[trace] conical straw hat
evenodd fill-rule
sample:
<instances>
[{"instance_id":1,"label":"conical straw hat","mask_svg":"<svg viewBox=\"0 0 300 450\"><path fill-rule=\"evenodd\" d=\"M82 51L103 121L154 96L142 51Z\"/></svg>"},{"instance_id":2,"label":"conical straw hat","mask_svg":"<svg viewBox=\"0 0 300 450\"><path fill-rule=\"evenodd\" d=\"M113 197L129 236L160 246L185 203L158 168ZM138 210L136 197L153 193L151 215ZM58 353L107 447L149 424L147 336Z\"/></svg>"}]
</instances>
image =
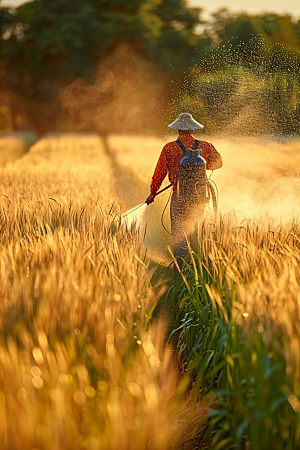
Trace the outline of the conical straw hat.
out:
<instances>
[{"instance_id":1,"label":"conical straw hat","mask_svg":"<svg viewBox=\"0 0 300 450\"><path fill-rule=\"evenodd\" d=\"M204 126L200 124L200 123L193 119L192 115L188 113L183 113L179 115L179 116L174 122L167 126L169 127L169 128L177 130L189 130L202 129L205 127Z\"/></svg>"}]
</instances>

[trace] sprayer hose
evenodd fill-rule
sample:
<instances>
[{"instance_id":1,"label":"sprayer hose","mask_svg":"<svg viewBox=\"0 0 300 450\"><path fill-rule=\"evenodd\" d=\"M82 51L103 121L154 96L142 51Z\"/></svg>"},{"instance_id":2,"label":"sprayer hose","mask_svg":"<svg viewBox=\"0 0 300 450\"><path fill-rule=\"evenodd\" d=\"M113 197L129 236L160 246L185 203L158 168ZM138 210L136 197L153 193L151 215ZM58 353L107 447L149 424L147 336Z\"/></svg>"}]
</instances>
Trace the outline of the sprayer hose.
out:
<instances>
[{"instance_id":1,"label":"sprayer hose","mask_svg":"<svg viewBox=\"0 0 300 450\"><path fill-rule=\"evenodd\" d=\"M214 212L217 213L217 199L216 194L212 185L210 181L207 180L207 184L212 198Z\"/></svg>"},{"instance_id":2,"label":"sprayer hose","mask_svg":"<svg viewBox=\"0 0 300 450\"><path fill-rule=\"evenodd\" d=\"M172 233L168 231L166 227L165 227L163 222L164 214L169 203L172 193L172 191L171 191L167 202L164 208L161 218L161 223L164 229L168 234L172 235Z\"/></svg>"}]
</instances>

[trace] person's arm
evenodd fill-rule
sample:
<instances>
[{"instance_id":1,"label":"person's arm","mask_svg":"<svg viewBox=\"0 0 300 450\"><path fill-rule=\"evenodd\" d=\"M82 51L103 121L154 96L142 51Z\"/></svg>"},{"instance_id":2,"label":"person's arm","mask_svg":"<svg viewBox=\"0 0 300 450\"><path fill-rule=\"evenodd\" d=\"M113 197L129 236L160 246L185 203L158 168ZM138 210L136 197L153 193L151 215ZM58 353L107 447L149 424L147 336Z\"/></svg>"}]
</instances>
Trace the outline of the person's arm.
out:
<instances>
[{"instance_id":1,"label":"person's arm","mask_svg":"<svg viewBox=\"0 0 300 450\"><path fill-rule=\"evenodd\" d=\"M207 145L201 155L206 161L206 169L209 170L214 170L218 169L222 167L223 163L221 156L211 143L207 143Z\"/></svg>"},{"instance_id":2,"label":"person's arm","mask_svg":"<svg viewBox=\"0 0 300 450\"><path fill-rule=\"evenodd\" d=\"M165 146L162 151L158 161L153 175L152 180L150 187L150 195L147 197L146 202L148 204L152 203L163 181L167 174L167 159L166 157Z\"/></svg>"}]
</instances>

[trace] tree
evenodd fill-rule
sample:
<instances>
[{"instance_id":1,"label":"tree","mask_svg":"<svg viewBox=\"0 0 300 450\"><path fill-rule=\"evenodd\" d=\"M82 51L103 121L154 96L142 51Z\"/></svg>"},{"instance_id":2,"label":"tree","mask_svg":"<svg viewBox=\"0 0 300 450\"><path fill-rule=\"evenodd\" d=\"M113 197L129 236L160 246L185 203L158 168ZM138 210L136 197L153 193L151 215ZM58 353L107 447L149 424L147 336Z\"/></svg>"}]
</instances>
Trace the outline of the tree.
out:
<instances>
[{"instance_id":1,"label":"tree","mask_svg":"<svg viewBox=\"0 0 300 450\"><path fill-rule=\"evenodd\" d=\"M235 45L239 42L249 42L255 36L260 35L267 47L280 44L286 49L290 49L296 52L300 52L300 29L299 22L295 24L290 15L281 16L276 14L251 15L244 13L232 13L224 7L213 14L213 22L209 25L211 35L214 35L215 44L220 45L225 45L229 43Z\"/></svg>"},{"instance_id":2,"label":"tree","mask_svg":"<svg viewBox=\"0 0 300 450\"><path fill-rule=\"evenodd\" d=\"M199 23L198 10L191 10L186 7L185 0L104 0L36 0L14 10L3 9L2 52L5 72L9 75L7 79L12 86L25 89L29 89L46 80L50 80L55 83L84 76L92 78L96 64L121 44L128 43L137 51L160 64L165 69L182 68L192 64L199 39L195 33L195 26Z\"/></svg>"},{"instance_id":3,"label":"tree","mask_svg":"<svg viewBox=\"0 0 300 450\"><path fill-rule=\"evenodd\" d=\"M207 39L200 38L196 33L196 27L203 22L200 19L201 9L197 8L188 8L184 0L154 0L146 2L144 9L147 11L148 21L150 17L155 25L148 45L149 53L155 61L156 61L165 69L183 68L187 69L190 66L196 63L204 52L204 48L207 43Z\"/></svg>"},{"instance_id":4,"label":"tree","mask_svg":"<svg viewBox=\"0 0 300 450\"><path fill-rule=\"evenodd\" d=\"M120 39L122 34L127 39L143 31L143 25L134 9L140 6L143 0L132 0L129 5L119 0L91 0L87 1L79 0L37 0L22 6L14 11L6 10L4 21L6 27L3 34L4 41L3 50L3 56L6 62L6 68L11 76L12 72L20 83L35 84L37 80L49 77L56 79L60 77L70 77L86 75L92 72L97 61L113 43ZM18 61L17 68L14 62Z\"/></svg>"}]
</instances>

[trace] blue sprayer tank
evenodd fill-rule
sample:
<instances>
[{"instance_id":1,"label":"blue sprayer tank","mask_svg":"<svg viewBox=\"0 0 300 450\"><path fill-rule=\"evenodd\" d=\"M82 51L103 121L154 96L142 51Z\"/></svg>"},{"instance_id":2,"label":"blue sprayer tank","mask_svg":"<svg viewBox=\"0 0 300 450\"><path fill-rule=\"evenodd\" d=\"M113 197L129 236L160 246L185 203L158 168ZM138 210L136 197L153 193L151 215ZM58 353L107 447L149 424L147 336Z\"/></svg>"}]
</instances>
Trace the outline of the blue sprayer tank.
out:
<instances>
[{"instance_id":1,"label":"blue sprayer tank","mask_svg":"<svg viewBox=\"0 0 300 450\"><path fill-rule=\"evenodd\" d=\"M181 147L184 153L184 157L181 160L178 175L178 184L179 196L185 199L186 202L199 203L207 203L209 200L209 194L207 190L206 161L201 156L201 150L195 149L186 149Z\"/></svg>"}]
</instances>

